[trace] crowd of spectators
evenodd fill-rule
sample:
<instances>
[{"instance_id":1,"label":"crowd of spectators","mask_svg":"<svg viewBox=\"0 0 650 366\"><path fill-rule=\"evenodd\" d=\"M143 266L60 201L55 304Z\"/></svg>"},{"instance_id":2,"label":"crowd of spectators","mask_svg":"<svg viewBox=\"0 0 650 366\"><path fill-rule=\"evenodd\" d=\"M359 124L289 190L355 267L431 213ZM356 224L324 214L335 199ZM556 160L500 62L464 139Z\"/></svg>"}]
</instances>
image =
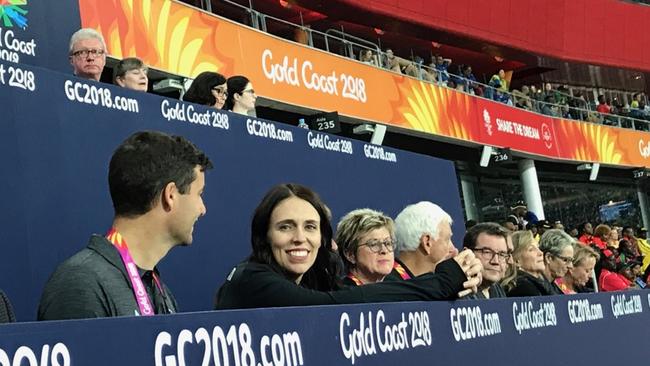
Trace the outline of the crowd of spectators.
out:
<instances>
[{"instance_id":1,"label":"crowd of spectators","mask_svg":"<svg viewBox=\"0 0 650 366\"><path fill-rule=\"evenodd\" d=\"M572 254L556 252L556 257L563 257L568 267L565 274L556 277L554 283L566 294L583 292L604 291L615 291L633 288L645 288L650 281L650 246L647 241L647 231L644 227L636 228L629 226L624 227L615 225L611 226L601 223L594 228L590 222L585 222L573 228L567 228L559 221L538 220L536 216L528 210L523 202L519 202L511 208L513 213L501 224L510 230L517 232L524 230L530 233L530 237L542 245L547 232L560 231L568 237L572 243ZM513 241L520 240L521 236L513 236ZM544 245L539 248L544 252ZM475 224L470 221L469 226Z\"/></svg>"},{"instance_id":2,"label":"crowd of spectators","mask_svg":"<svg viewBox=\"0 0 650 366\"><path fill-rule=\"evenodd\" d=\"M452 59L439 55L432 55L430 64L425 64L422 57L414 55L411 60L396 55L392 49L388 48L378 55L371 49L362 48L359 53L359 61L387 69L393 72L403 74L442 86L479 96L519 108L553 117L592 122L638 129L647 130L649 125L642 121L650 121L650 106L646 104L647 98L644 93L634 93L632 103L624 106L620 100L608 101L604 95L599 95L597 102L592 102L580 91L571 92L566 85L554 86L550 83L544 83L540 86L524 85L517 89L510 89L510 81L503 69L498 70L484 83L479 83L473 73L471 65L459 65L452 70ZM630 119L641 120L635 122Z\"/></svg>"}]
</instances>

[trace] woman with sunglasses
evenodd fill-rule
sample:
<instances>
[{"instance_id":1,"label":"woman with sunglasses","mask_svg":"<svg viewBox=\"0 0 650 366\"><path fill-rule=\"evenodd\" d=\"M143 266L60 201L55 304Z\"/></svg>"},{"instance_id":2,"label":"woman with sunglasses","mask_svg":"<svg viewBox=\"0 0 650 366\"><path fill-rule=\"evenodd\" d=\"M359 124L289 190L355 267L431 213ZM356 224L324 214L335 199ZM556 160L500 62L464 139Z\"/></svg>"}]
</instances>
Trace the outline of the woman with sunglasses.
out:
<instances>
[{"instance_id":1,"label":"woman with sunglasses","mask_svg":"<svg viewBox=\"0 0 650 366\"><path fill-rule=\"evenodd\" d=\"M216 309L250 308L376 302L439 300L451 300L475 291L480 281L481 264L471 251L463 251L454 258L442 262L436 266L435 273L428 273L407 281L383 282L354 287L341 287L337 277L339 260L332 250L332 231L326 206L315 192L306 187L295 184L282 184L272 188L257 207L253 216L251 231L252 252L248 259L233 269L219 290L216 299Z\"/></svg>"},{"instance_id":2,"label":"woman with sunglasses","mask_svg":"<svg viewBox=\"0 0 650 366\"><path fill-rule=\"evenodd\" d=\"M250 111L254 110L257 97L252 84L245 76L233 76L227 79L228 97L226 100L224 109L240 114L248 115Z\"/></svg>"},{"instance_id":3,"label":"woman with sunglasses","mask_svg":"<svg viewBox=\"0 0 650 366\"><path fill-rule=\"evenodd\" d=\"M343 284L350 286L358 286L366 284L381 282L392 271L394 263L394 224L392 219L381 212L370 209L359 209L350 212L343 217L337 226L335 241L338 246L340 254L346 268L347 276L343 278Z\"/></svg>"},{"instance_id":4,"label":"woman with sunglasses","mask_svg":"<svg viewBox=\"0 0 650 366\"><path fill-rule=\"evenodd\" d=\"M228 96L227 82L224 76L215 72L203 72L195 78L183 97L183 101L206 105L218 109L222 109Z\"/></svg>"}]
</instances>

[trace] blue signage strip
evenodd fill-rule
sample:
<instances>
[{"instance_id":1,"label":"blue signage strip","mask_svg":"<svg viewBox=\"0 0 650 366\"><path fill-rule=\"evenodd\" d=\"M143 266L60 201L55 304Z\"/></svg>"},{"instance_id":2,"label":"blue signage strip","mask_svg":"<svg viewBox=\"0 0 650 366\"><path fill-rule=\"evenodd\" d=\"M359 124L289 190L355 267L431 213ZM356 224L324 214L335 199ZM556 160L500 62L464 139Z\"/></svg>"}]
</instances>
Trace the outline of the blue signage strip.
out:
<instances>
[{"instance_id":1,"label":"blue signage strip","mask_svg":"<svg viewBox=\"0 0 650 366\"><path fill-rule=\"evenodd\" d=\"M138 317L0 325L0 365L114 365L119 364L169 366L201 365L356 365L439 364L472 365L479 361L489 364L555 365L583 363L598 365L632 362L648 359L650 350L647 346L649 294L643 290L618 293L490 300L486 301L424 302L245 310L179 314L145 318Z\"/></svg>"}]
</instances>

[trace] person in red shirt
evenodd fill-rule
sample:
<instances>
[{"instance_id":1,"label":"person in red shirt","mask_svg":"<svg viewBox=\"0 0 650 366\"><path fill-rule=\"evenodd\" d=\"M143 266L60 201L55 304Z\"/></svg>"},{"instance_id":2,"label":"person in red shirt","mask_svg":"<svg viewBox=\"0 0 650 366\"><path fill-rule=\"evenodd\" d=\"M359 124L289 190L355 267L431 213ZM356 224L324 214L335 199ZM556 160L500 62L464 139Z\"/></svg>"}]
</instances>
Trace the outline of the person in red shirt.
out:
<instances>
[{"instance_id":1,"label":"person in red shirt","mask_svg":"<svg viewBox=\"0 0 650 366\"><path fill-rule=\"evenodd\" d=\"M603 95L599 95L598 97L598 101L599 103L597 107L597 111L600 113L604 113L609 114L611 113L611 108L607 102L605 96Z\"/></svg>"},{"instance_id":2,"label":"person in red shirt","mask_svg":"<svg viewBox=\"0 0 650 366\"><path fill-rule=\"evenodd\" d=\"M592 237L592 245L594 245L601 250L605 250L607 247L607 242L611 232L611 228L607 225L601 224L595 228L594 233Z\"/></svg>"},{"instance_id":3,"label":"person in red shirt","mask_svg":"<svg viewBox=\"0 0 650 366\"><path fill-rule=\"evenodd\" d=\"M591 223L587 222L584 223L579 226L580 234L580 235L578 240L582 243L588 245L592 244L593 240L593 228Z\"/></svg>"},{"instance_id":4,"label":"person in red shirt","mask_svg":"<svg viewBox=\"0 0 650 366\"><path fill-rule=\"evenodd\" d=\"M631 285L631 282L621 274L616 272L616 266L614 257L610 256L602 262L602 269L599 278L598 285L601 291L605 292L618 291L629 289Z\"/></svg>"}]
</instances>

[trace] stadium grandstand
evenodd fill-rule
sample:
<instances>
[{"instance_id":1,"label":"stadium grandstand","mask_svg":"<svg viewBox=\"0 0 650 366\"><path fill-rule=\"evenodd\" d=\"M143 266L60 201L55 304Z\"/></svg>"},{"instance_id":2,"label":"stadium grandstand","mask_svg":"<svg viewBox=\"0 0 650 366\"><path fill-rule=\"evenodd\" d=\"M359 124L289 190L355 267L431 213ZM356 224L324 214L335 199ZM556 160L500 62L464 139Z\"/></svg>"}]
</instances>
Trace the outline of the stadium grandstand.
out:
<instances>
[{"instance_id":1,"label":"stadium grandstand","mask_svg":"<svg viewBox=\"0 0 650 366\"><path fill-rule=\"evenodd\" d=\"M650 220L650 54L644 49L650 2L641 0L429 0L62 0L54 2L0 0L0 153L5 173L1 185L6 193L0 236L0 366L153 364L157 366L206 365L389 365L446 362L467 365L477 362L537 365L577 363L643 362L650 354L643 342L650 326L650 245L646 239Z\"/></svg>"}]
</instances>

